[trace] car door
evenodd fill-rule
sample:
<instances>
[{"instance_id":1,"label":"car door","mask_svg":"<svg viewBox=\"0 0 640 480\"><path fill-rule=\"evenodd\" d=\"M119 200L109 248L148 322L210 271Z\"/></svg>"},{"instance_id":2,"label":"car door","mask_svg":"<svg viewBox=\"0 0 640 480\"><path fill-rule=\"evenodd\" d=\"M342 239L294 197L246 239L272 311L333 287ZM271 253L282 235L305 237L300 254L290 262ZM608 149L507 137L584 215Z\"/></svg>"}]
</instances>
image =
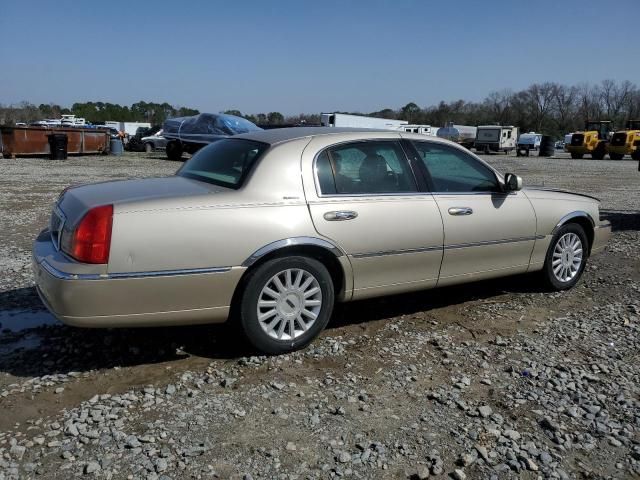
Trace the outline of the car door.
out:
<instances>
[{"instance_id":1,"label":"car door","mask_svg":"<svg viewBox=\"0 0 640 480\"><path fill-rule=\"evenodd\" d=\"M353 269L354 287L354 298L364 298L377 295L432 287L436 285L442 256L443 228L439 210L432 195L422 188L404 151L398 134L381 134L362 140L363 134L359 134L360 139L336 144L335 136L316 136L306 148L303 157L303 170L314 174L305 176L305 193L315 227L321 235L331 240L347 253Z\"/></svg>"},{"instance_id":2,"label":"car door","mask_svg":"<svg viewBox=\"0 0 640 480\"><path fill-rule=\"evenodd\" d=\"M532 205L524 193L520 191L505 192L494 170L461 147L433 141L413 141L419 158L429 175L433 194L441 213L444 226L444 250L439 285L452 284L470 280L523 272L527 270L536 238L536 218Z\"/></svg>"}]
</instances>

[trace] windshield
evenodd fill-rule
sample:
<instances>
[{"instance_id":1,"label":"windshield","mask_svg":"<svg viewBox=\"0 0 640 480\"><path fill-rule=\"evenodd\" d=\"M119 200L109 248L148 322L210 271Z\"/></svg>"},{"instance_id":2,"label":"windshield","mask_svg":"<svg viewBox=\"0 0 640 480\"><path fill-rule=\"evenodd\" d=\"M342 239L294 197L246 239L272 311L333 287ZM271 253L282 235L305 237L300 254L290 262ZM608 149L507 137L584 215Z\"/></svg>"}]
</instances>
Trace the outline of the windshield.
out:
<instances>
[{"instance_id":1,"label":"windshield","mask_svg":"<svg viewBox=\"0 0 640 480\"><path fill-rule=\"evenodd\" d=\"M223 139L214 142L198 151L179 171L177 175L211 183L222 186L236 189L240 187L249 171L258 158L265 152L269 145L263 143L241 139Z\"/></svg>"}]
</instances>

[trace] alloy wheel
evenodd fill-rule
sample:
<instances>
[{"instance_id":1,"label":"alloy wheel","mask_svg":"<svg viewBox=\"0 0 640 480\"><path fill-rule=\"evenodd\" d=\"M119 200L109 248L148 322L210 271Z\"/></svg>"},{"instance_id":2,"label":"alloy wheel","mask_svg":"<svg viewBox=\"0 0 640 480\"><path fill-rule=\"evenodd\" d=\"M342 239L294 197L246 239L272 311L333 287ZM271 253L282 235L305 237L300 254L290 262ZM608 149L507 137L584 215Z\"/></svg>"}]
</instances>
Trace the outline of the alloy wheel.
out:
<instances>
[{"instance_id":1,"label":"alloy wheel","mask_svg":"<svg viewBox=\"0 0 640 480\"><path fill-rule=\"evenodd\" d=\"M579 236L574 233L568 232L558 239L554 248L552 259L552 267L555 278L559 281L565 283L570 281L579 273L583 259L583 246Z\"/></svg>"},{"instance_id":2,"label":"alloy wheel","mask_svg":"<svg viewBox=\"0 0 640 480\"><path fill-rule=\"evenodd\" d=\"M322 307L322 292L318 280L309 272L302 269L293 268L284 270L272 276L263 287L258 298L257 309L257 315L260 326L265 333L276 340L291 340L299 337L309 330L316 320Z\"/></svg>"}]
</instances>

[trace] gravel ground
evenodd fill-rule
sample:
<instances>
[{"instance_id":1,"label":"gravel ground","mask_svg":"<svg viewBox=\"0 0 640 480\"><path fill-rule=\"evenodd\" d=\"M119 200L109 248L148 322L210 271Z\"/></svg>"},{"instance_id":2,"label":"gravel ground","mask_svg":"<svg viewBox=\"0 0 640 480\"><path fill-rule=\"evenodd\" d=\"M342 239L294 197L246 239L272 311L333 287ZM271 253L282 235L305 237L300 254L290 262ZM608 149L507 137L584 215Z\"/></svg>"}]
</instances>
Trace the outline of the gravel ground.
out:
<instances>
[{"instance_id":1,"label":"gravel ground","mask_svg":"<svg viewBox=\"0 0 640 480\"><path fill-rule=\"evenodd\" d=\"M38 159L0 160L0 411L0 479L69 477L170 479L185 478L285 479L330 478L640 478L640 258L640 175L635 161L574 161L561 154L553 159L490 156L486 159L501 170L520 174L527 184L543 184L592 194L602 199L603 216L611 220L615 233L605 252L591 259L582 281L571 291L551 294L541 290L530 275L339 306L327 331L305 351L277 357L254 356L224 325L140 330L79 330L60 325L44 311L34 291L30 263L30 242L47 222L51 206L60 190L69 185L103 180L172 174L181 164L165 161L161 154L127 154L122 157L82 157L60 162Z\"/></svg>"}]
</instances>

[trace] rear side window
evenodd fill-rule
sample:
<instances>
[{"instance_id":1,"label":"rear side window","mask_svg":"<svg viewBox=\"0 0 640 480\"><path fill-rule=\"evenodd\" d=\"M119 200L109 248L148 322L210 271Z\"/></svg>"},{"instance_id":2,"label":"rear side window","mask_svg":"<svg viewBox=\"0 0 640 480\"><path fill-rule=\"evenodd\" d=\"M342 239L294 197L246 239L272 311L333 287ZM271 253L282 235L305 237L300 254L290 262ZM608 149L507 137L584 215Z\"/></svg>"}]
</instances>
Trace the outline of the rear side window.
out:
<instances>
[{"instance_id":1,"label":"rear side window","mask_svg":"<svg viewBox=\"0 0 640 480\"><path fill-rule=\"evenodd\" d=\"M198 151L179 171L177 175L211 183L225 187L236 189L240 187L251 168L268 147L268 145L260 142L238 139L223 139L214 142Z\"/></svg>"},{"instance_id":2,"label":"rear side window","mask_svg":"<svg viewBox=\"0 0 640 480\"><path fill-rule=\"evenodd\" d=\"M467 153L456 148L441 144L428 142L413 142L419 154L433 181L434 192L500 192L496 175L490 169Z\"/></svg>"},{"instance_id":3,"label":"rear side window","mask_svg":"<svg viewBox=\"0 0 640 480\"><path fill-rule=\"evenodd\" d=\"M376 194L417 192L416 183L401 146L398 142L384 141L369 141L344 144L327 149L320 153L316 159L316 173L321 193L325 195Z\"/></svg>"}]
</instances>

